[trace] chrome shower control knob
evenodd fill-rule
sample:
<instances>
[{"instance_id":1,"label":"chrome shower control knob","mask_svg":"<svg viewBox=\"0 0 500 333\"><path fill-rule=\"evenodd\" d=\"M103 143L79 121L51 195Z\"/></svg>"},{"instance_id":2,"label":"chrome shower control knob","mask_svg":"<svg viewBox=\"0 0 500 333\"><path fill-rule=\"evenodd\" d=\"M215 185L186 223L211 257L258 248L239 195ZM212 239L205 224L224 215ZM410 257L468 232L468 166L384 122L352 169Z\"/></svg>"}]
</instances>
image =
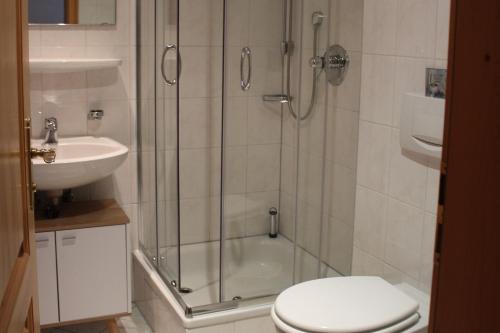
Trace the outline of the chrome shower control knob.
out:
<instances>
[{"instance_id":1,"label":"chrome shower control knob","mask_svg":"<svg viewBox=\"0 0 500 333\"><path fill-rule=\"evenodd\" d=\"M349 56L347 52L342 46L338 45L332 45L326 50L324 57L326 63L325 66L326 77L328 82L333 85L336 86L340 85L344 80L347 74L349 66L350 61Z\"/></svg>"},{"instance_id":2,"label":"chrome shower control knob","mask_svg":"<svg viewBox=\"0 0 500 333\"><path fill-rule=\"evenodd\" d=\"M343 68L345 67L347 63L347 59L339 55L333 55L335 56L330 56L328 59L328 67L334 69L338 69Z\"/></svg>"},{"instance_id":3,"label":"chrome shower control knob","mask_svg":"<svg viewBox=\"0 0 500 333\"><path fill-rule=\"evenodd\" d=\"M317 57L312 57L309 61L310 66L313 68L323 68L324 66L324 58L319 56L315 56Z\"/></svg>"}]
</instances>

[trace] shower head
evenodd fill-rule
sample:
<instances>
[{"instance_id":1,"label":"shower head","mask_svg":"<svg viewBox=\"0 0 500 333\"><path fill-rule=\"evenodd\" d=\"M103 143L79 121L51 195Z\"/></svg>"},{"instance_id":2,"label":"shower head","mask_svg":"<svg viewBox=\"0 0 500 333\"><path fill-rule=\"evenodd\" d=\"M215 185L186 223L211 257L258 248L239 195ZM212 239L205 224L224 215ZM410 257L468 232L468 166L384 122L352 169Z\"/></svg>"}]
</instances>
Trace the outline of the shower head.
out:
<instances>
[{"instance_id":1,"label":"shower head","mask_svg":"<svg viewBox=\"0 0 500 333\"><path fill-rule=\"evenodd\" d=\"M323 12L319 11L317 11L312 14L312 23L314 27L317 27L321 25L323 21L323 19L327 17Z\"/></svg>"}]
</instances>

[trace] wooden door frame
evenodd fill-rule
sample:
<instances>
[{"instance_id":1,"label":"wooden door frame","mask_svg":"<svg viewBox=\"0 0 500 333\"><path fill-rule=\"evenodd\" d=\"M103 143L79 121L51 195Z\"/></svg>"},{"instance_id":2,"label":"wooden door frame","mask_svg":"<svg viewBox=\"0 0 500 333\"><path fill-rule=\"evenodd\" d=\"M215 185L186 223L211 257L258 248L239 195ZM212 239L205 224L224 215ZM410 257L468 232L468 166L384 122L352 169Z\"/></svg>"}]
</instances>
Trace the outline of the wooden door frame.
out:
<instances>
[{"instance_id":1,"label":"wooden door frame","mask_svg":"<svg viewBox=\"0 0 500 333\"><path fill-rule=\"evenodd\" d=\"M500 4L498 0L451 0L448 77L443 153L441 167L441 176L431 306L430 332L441 333L481 333L500 332L500 322L497 317L500 310L500 205L500 146L500 36Z\"/></svg>"},{"instance_id":2,"label":"wooden door frame","mask_svg":"<svg viewBox=\"0 0 500 333\"><path fill-rule=\"evenodd\" d=\"M64 22L67 24L78 24L79 22L79 0L65 0L65 18Z\"/></svg>"},{"instance_id":3,"label":"wooden door frame","mask_svg":"<svg viewBox=\"0 0 500 333\"><path fill-rule=\"evenodd\" d=\"M0 303L0 333L39 332L39 321L36 270L36 253L34 219L32 203L31 162L29 155L30 143L29 131L26 126L31 124L26 118L30 116L29 82L28 24L28 0L1 0L5 1L15 1L16 11L17 58L18 116L19 148L15 153L15 158L19 158L21 162L21 191L23 211L22 220L18 222L23 225L23 240Z\"/></svg>"}]
</instances>

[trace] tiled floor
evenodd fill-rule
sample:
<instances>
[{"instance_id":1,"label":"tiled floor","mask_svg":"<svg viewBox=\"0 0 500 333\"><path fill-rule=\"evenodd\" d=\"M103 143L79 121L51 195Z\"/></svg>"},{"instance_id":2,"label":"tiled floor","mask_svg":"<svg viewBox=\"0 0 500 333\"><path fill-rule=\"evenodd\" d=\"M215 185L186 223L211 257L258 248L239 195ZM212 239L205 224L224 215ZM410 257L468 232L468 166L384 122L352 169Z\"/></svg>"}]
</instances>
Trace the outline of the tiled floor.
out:
<instances>
[{"instance_id":1,"label":"tiled floor","mask_svg":"<svg viewBox=\"0 0 500 333\"><path fill-rule=\"evenodd\" d=\"M138 307L133 306L132 316L123 317L117 320L118 325L122 333L154 333L150 328L137 308ZM106 322L96 322L93 323L78 325L67 326L59 328L55 328L42 330L42 333L106 333Z\"/></svg>"}]
</instances>

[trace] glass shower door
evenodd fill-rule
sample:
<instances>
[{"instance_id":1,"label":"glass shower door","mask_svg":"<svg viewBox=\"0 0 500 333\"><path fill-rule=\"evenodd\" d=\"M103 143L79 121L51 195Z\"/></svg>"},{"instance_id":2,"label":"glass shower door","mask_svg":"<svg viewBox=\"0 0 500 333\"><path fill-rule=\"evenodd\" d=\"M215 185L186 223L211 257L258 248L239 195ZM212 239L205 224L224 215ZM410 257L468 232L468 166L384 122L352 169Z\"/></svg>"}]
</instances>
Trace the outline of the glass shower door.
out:
<instances>
[{"instance_id":1,"label":"glass shower door","mask_svg":"<svg viewBox=\"0 0 500 333\"><path fill-rule=\"evenodd\" d=\"M219 303L220 299L219 281L220 277L220 255L221 169L222 67L223 59L222 47L223 35L224 0L181 0L179 4L179 52L183 63L178 85L178 122L179 198L180 246L181 250L180 263L180 285L183 299L192 308Z\"/></svg>"},{"instance_id":2,"label":"glass shower door","mask_svg":"<svg viewBox=\"0 0 500 333\"><path fill-rule=\"evenodd\" d=\"M234 299L246 299L276 294L292 284L293 244L277 231L271 231L271 217L278 223L280 215L281 156L282 146L282 104L278 101L264 101L263 95L282 95L283 56L282 45L286 19L283 0L225 0L224 71L225 75L223 96L224 102L222 125L223 136L222 187L223 212L222 219L221 267L223 278L221 282L221 301L230 301Z\"/></svg>"},{"instance_id":3,"label":"glass shower door","mask_svg":"<svg viewBox=\"0 0 500 333\"><path fill-rule=\"evenodd\" d=\"M140 153L139 166L139 186L140 206L139 217L140 221L139 238L142 250L151 262L155 262L158 256L157 237L156 198L156 152L155 148L156 140L154 128L156 111L155 105L156 101L155 80L156 71L155 56L156 45L155 38L155 20L150 18L155 18L155 0L145 0L138 3L138 43L138 99L139 149Z\"/></svg>"},{"instance_id":4,"label":"glass shower door","mask_svg":"<svg viewBox=\"0 0 500 333\"><path fill-rule=\"evenodd\" d=\"M180 286L179 261L180 252L179 245L179 208L178 185L178 131L177 127L178 117L178 92L179 88L178 79L179 64L178 49L178 0L155 0L155 20L156 48L155 52L156 65L155 104L156 108L155 119L156 181L156 201L158 264L159 272L175 286Z\"/></svg>"}]
</instances>

